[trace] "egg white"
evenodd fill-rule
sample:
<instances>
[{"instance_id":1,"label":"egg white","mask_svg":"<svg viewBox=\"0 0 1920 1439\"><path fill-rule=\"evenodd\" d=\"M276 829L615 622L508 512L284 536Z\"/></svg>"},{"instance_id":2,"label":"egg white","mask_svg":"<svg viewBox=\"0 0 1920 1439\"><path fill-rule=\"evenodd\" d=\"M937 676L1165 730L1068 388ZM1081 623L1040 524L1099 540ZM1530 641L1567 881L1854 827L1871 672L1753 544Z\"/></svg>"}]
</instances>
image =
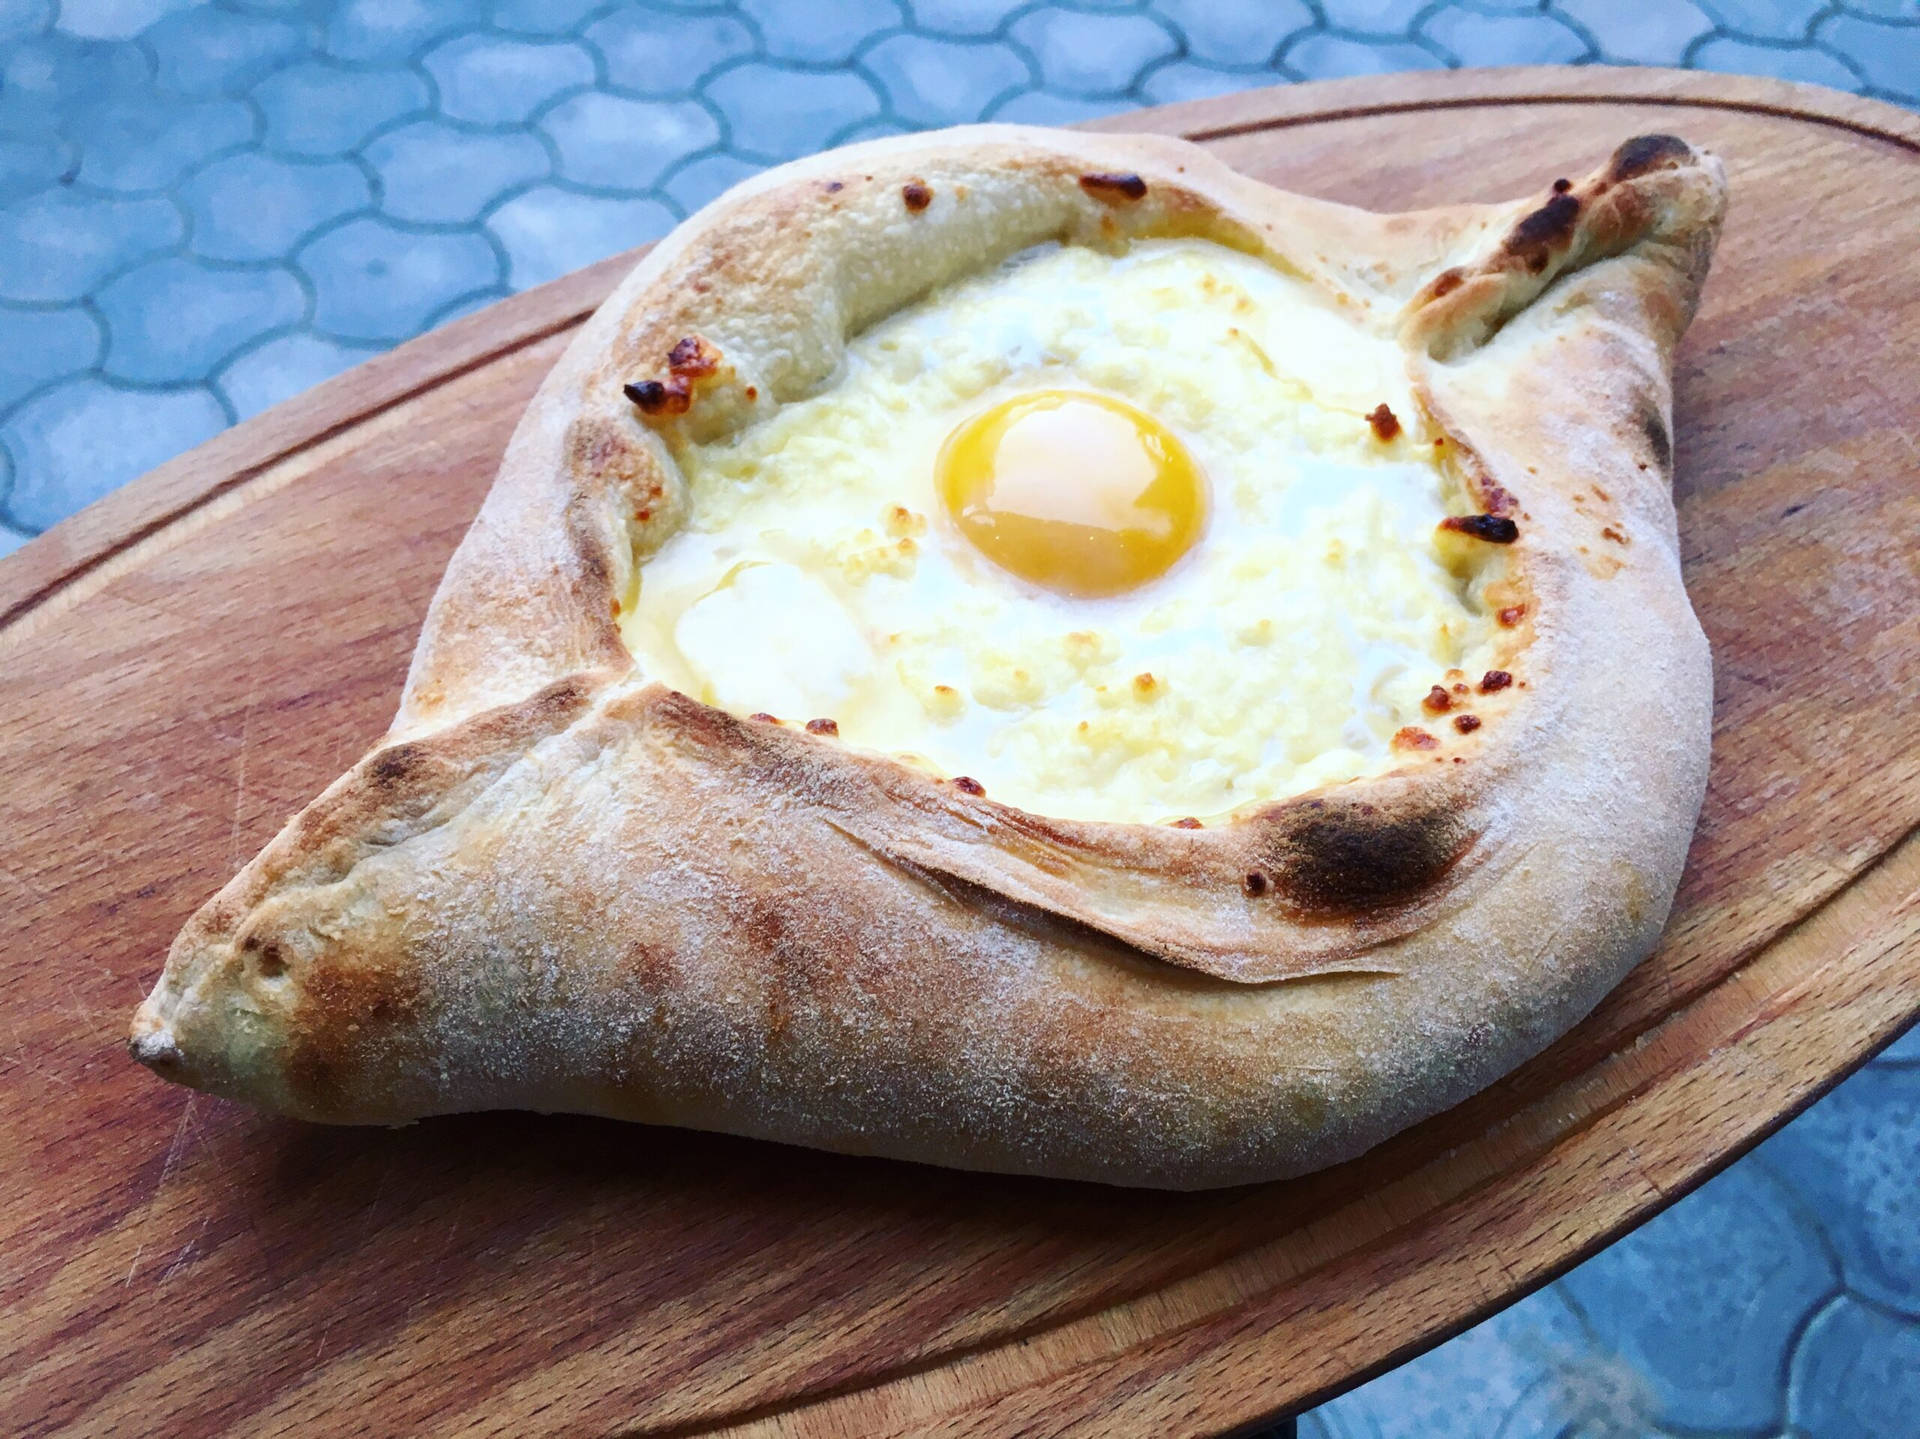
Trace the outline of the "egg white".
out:
<instances>
[{"instance_id":1,"label":"egg white","mask_svg":"<svg viewBox=\"0 0 1920 1439\"><path fill-rule=\"evenodd\" d=\"M842 741L978 780L992 797L1049 816L1131 822L1214 815L1383 769L1394 731L1421 718L1420 700L1446 669L1485 661L1493 628L1479 595L1498 560L1467 579L1449 570L1433 543L1438 520L1468 507L1419 425L1397 346L1356 304L1339 304L1261 261L1201 240L1139 242L1120 254L1056 246L938 293L853 339L838 383L719 444L687 447L678 457L689 482L689 520L641 565L637 602L622 615L623 632L643 671L732 713L835 720ZM1075 599L1025 583L988 561L959 534L935 492L939 447L961 420L1008 396L1044 387L1105 391L1155 416L1185 443L1207 475L1210 511L1202 538L1165 576L1119 597ZM1392 443L1379 441L1364 416L1385 401L1406 428Z\"/></svg>"}]
</instances>

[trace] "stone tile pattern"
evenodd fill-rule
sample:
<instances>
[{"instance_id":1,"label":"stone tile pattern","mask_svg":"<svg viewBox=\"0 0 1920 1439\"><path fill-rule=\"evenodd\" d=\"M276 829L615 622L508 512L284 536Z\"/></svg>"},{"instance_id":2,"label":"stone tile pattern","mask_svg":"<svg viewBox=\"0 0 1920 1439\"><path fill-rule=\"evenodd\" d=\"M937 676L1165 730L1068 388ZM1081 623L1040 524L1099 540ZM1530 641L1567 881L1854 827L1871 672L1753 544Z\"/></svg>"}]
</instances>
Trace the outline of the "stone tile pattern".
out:
<instances>
[{"instance_id":1,"label":"stone tile pattern","mask_svg":"<svg viewBox=\"0 0 1920 1439\"><path fill-rule=\"evenodd\" d=\"M1780 75L1920 103L1920 0L926 0L59 0L0 0L0 552L212 433L422 330L653 236L757 168L846 140L984 118L1057 122L1287 80L1431 67L1549 62L1664 63Z\"/></svg>"},{"instance_id":2,"label":"stone tile pattern","mask_svg":"<svg viewBox=\"0 0 1920 1439\"><path fill-rule=\"evenodd\" d=\"M665 0L644 4L549 0L0 0L0 553L210 434L447 319L651 237L762 166L851 139L983 118L1058 122L1282 81L1458 65L1645 62L1777 75L1920 104L1920 0L830 0ZM1920 1030L1916 1030L1747 1158L1556 1284L1300 1421L1311 1439L1670 1435L1843 1439L1920 1431Z\"/></svg>"}]
</instances>

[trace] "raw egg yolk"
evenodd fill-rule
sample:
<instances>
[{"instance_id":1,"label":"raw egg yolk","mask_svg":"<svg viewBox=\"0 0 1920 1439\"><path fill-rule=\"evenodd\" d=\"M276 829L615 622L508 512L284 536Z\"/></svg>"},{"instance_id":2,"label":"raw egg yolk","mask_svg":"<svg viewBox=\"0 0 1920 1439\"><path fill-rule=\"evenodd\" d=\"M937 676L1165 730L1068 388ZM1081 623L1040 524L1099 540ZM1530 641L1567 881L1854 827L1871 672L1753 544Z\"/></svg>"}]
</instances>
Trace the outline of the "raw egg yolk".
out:
<instances>
[{"instance_id":1,"label":"raw egg yolk","mask_svg":"<svg viewBox=\"0 0 1920 1439\"><path fill-rule=\"evenodd\" d=\"M964 422L950 435L938 457L936 479L945 505L963 535L986 557L1017 576L1060 593L1083 597L1107 596L1134 589L1164 574L1197 540L1205 520L1205 494L1201 472L1179 440L1160 422L1122 401L1096 393L1052 390L1017 395Z\"/></svg>"}]
</instances>

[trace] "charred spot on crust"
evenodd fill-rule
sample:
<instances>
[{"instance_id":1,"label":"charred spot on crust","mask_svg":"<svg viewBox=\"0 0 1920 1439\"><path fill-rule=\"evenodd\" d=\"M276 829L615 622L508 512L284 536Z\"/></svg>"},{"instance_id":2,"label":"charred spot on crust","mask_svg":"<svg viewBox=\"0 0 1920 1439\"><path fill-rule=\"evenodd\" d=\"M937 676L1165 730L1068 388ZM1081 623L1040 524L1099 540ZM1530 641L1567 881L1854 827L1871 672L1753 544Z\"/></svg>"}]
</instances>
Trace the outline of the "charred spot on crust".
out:
<instances>
[{"instance_id":1,"label":"charred spot on crust","mask_svg":"<svg viewBox=\"0 0 1920 1439\"><path fill-rule=\"evenodd\" d=\"M577 516L570 513L568 517L570 536L575 542L575 548L583 578L591 589L607 589L611 588L612 562L604 544L584 525L576 522Z\"/></svg>"},{"instance_id":2,"label":"charred spot on crust","mask_svg":"<svg viewBox=\"0 0 1920 1439\"><path fill-rule=\"evenodd\" d=\"M839 192L845 188L844 182L837 180L825 182L825 191L830 194Z\"/></svg>"},{"instance_id":3,"label":"charred spot on crust","mask_svg":"<svg viewBox=\"0 0 1920 1439\"><path fill-rule=\"evenodd\" d=\"M1436 275L1429 285L1428 289L1430 297L1434 299L1442 298L1460 287L1465 281L1466 275L1459 267L1451 267Z\"/></svg>"},{"instance_id":4,"label":"charred spot on crust","mask_svg":"<svg viewBox=\"0 0 1920 1439\"><path fill-rule=\"evenodd\" d=\"M1148 188L1143 178L1136 173L1124 172L1118 173L1101 172L1080 175L1078 182L1082 189L1094 198L1108 204L1137 201L1145 197Z\"/></svg>"},{"instance_id":5,"label":"charred spot on crust","mask_svg":"<svg viewBox=\"0 0 1920 1439\"><path fill-rule=\"evenodd\" d=\"M985 787L981 783L969 776L961 775L953 778L952 783L953 787L969 795L980 796L985 795Z\"/></svg>"},{"instance_id":6,"label":"charred spot on crust","mask_svg":"<svg viewBox=\"0 0 1920 1439\"><path fill-rule=\"evenodd\" d=\"M1469 847L1472 838L1452 811L1444 808L1412 813L1392 813L1370 802L1317 799L1287 807L1274 816L1282 823L1271 872L1279 896L1297 911L1310 918L1334 918L1406 905L1443 877Z\"/></svg>"},{"instance_id":7,"label":"charred spot on crust","mask_svg":"<svg viewBox=\"0 0 1920 1439\"><path fill-rule=\"evenodd\" d=\"M1490 543L1503 545L1515 543L1520 533L1514 520L1497 515L1483 514L1482 515L1450 516L1441 521L1440 528Z\"/></svg>"},{"instance_id":8,"label":"charred spot on crust","mask_svg":"<svg viewBox=\"0 0 1920 1439\"><path fill-rule=\"evenodd\" d=\"M239 946L241 952L251 958L255 971L263 978L277 978L285 974L289 966L286 949L275 939L263 939L256 933L249 932L242 940Z\"/></svg>"},{"instance_id":9,"label":"charred spot on crust","mask_svg":"<svg viewBox=\"0 0 1920 1439\"><path fill-rule=\"evenodd\" d=\"M1203 823L1196 817L1189 816L1171 821L1171 827L1194 830L1204 828Z\"/></svg>"},{"instance_id":10,"label":"charred spot on crust","mask_svg":"<svg viewBox=\"0 0 1920 1439\"><path fill-rule=\"evenodd\" d=\"M1517 507L1512 495L1497 484L1488 481L1483 487L1483 502L1486 514L1493 516L1508 516Z\"/></svg>"},{"instance_id":11,"label":"charred spot on crust","mask_svg":"<svg viewBox=\"0 0 1920 1439\"><path fill-rule=\"evenodd\" d=\"M1530 272L1539 273L1546 269L1552 250L1565 247L1570 241L1581 209L1581 201L1569 192L1554 193L1542 206L1520 219L1503 244L1505 252L1521 261Z\"/></svg>"},{"instance_id":12,"label":"charred spot on crust","mask_svg":"<svg viewBox=\"0 0 1920 1439\"><path fill-rule=\"evenodd\" d=\"M1481 727L1482 721L1475 715L1469 713L1456 716L1452 724L1458 733L1465 734L1471 733Z\"/></svg>"},{"instance_id":13,"label":"charred spot on crust","mask_svg":"<svg viewBox=\"0 0 1920 1439\"><path fill-rule=\"evenodd\" d=\"M1479 684L1479 689L1482 694L1493 693L1506 688L1512 684L1512 674L1502 670L1489 670L1483 676Z\"/></svg>"},{"instance_id":14,"label":"charred spot on crust","mask_svg":"<svg viewBox=\"0 0 1920 1439\"><path fill-rule=\"evenodd\" d=\"M1672 459L1672 440L1665 418L1657 408L1649 404L1642 406L1636 417L1638 426L1646 440L1655 464L1664 470L1670 467Z\"/></svg>"},{"instance_id":15,"label":"charred spot on crust","mask_svg":"<svg viewBox=\"0 0 1920 1439\"><path fill-rule=\"evenodd\" d=\"M1572 187L1571 180L1564 178L1558 178L1552 182L1551 190L1556 194L1564 194L1569 192Z\"/></svg>"},{"instance_id":16,"label":"charred spot on crust","mask_svg":"<svg viewBox=\"0 0 1920 1439\"><path fill-rule=\"evenodd\" d=\"M384 788L400 788L419 775L428 767L430 760L424 748L416 743L402 743L383 750L371 760L367 773L375 785Z\"/></svg>"},{"instance_id":17,"label":"charred spot on crust","mask_svg":"<svg viewBox=\"0 0 1920 1439\"><path fill-rule=\"evenodd\" d=\"M1623 546L1629 543L1627 537L1612 525L1602 527L1601 534L1602 538Z\"/></svg>"},{"instance_id":18,"label":"charred spot on crust","mask_svg":"<svg viewBox=\"0 0 1920 1439\"><path fill-rule=\"evenodd\" d=\"M1427 731L1417 726L1404 726L1394 734L1392 742L1395 747L1417 749L1431 749L1436 747L1438 743L1437 739Z\"/></svg>"},{"instance_id":19,"label":"charred spot on crust","mask_svg":"<svg viewBox=\"0 0 1920 1439\"><path fill-rule=\"evenodd\" d=\"M1656 133L1631 138L1618 147L1610 159L1605 173L1608 180L1614 183L1624 182L1661 169L1671 169L1691 159L1693 152L1686 142L1670 134Z\"/></svg>"},{"instance_id":20,"label":"charred spot on crust","mask_svg":"<svg viewBox=\"0 0 1920 1439\"><path fill-rule=\"evenodd\" d=\"M562 722L593 702L595 691L593 680L581 675L570 675L549 684L524 703L522 710L542 724Z\"/></svg>"},{"instance_id":21,"label":"charred spot on crust","mask_svg":"<svg viewBox=\"0 0 1920 1439\"><path fill-rule=\"evenodd\" d=\"M659 492L656 475L657 466L650 454L636 443L627 428L604 416L583 414L569 424L564 439L567 465L571 468L603 479L618 487L632 487L635 491L652 488L646 498L656 498Z\"/></svg>"},{"instance_id":22,"label":"charred spot on crust","mask_svg":"<svg viewBox=\"0 0 1920 1439\"><path fill-rule=\"evenodd\" d=\"M778 724L780 722L777 716L766 712L756 712L749 716L750 720L757 722Z\"/></svg>"},{"instance_id":23,"label":"charred spot on crust","mask_svg":"<svg viewBox=\"0 0 1920 1439\"><path fill-rule=\"evenodd\" d=\"M918 178L907 182L902 188L902 195L905 206L909 212L916 213L924 211L932 203L933 195L931 188Z\"/></svg>"},{"instance_id":24,"label":"charred spot on crust","mask_svg":"<svg viewBox=\"0 0 1920 1439\"><path fill-rule=\"evenodd\" d=\"M331 953L307 968L302 978L298 1009L290 1032L298 1037L287 1057L287 1079L311 1106L323 1112L347 1103L352 1097L340 1083L341 1075L351 1075L365 1068L356 1057L366 1046L387 1044L411 1027L421 1003L422 981L418 971L405 967L387 967L359 952Z\"/></svg>"},{"instance_id":25,"label":"charred spot on crust","mask_svg":"<svg viewBox=\"0 0 1920 1439\"><path fill-rule=\"evenodd\" d=\"M1526 610L1525 605L1516 605L1503 608L1498 613L1497 618L1498 622L1502 627L1511 628L1517 626L1525 616Z\"/></svg>"},{"instance_id":26,"label":"charred spot on crust","mask_svg":"<svg viewBox=\"0 0 1920 1439\"><path fill-rule=\"evenodd\" d=\"M1390 442L1401 433L1401 424L1386 402L1381 402L1366 418L1376 438L1383 443Z\"/></svg>"},{"instance_id":27,"label":"charred spot on crust","mask_svg":"<svg viewBox=\"0 0 1920 1439\"><path fill-rule=\"evenodd\" d=\"M805 725L806 730L810 733L817 735L838 735L838 725L834 719L821 717L808 720Z\"/></svg>"},{"instance_id":28,"label":"charred spot on crust","mask_svg":"<svg viewBox=\"0 0 1920 1439\"><path fill-rule=\"evenodd\" d=\"M1437 714L1446 712L1452 705L1452 697L1447 689L1436 684L1422 700L1422 707L1430 713Z\"/></svg>"},{"instance_id":29,"label":"charred spot on crust","mask_svg":"<svg viewBox=\"0 0 1920 1439\"><path fill-rule=\"evenodd\" d=\"M1256 870L1247 873L1243 879L1243 889L1248 896L1257 898L1265 894L1268 888L1268 878L1263 872Z\"/></svg>"}]
</instances>

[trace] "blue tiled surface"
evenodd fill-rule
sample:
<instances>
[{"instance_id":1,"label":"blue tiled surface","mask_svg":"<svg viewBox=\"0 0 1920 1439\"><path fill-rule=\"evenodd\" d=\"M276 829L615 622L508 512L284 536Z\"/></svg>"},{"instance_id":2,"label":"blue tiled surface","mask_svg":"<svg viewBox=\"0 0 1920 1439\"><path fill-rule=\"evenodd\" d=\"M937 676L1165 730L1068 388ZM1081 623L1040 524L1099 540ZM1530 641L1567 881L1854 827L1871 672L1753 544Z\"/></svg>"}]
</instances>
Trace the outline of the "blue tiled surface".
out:
<instances>
[{"instance_id":1,"label":"blue tiled surface","mask_svg":"<svg viewBox=\"0 0 1920 1439\"><path fill-rule=\"evenodd\" d=\"M1920 0L833 0L670 0L641 4L538 0L0 0L0 554L152 465L428 326L651 237L759 166L852 138L987 117L1059 121L1292 79L1464 64L1642 62L1780 75L1920 104ZM1920 1034L1914 1031L1751 1156L1564 1279L1455 1340L1303 1418L1312 1439L1515 1439L1650 1435L1856 1439L1920 1433Z\"/></svg>"}]
</instances>

